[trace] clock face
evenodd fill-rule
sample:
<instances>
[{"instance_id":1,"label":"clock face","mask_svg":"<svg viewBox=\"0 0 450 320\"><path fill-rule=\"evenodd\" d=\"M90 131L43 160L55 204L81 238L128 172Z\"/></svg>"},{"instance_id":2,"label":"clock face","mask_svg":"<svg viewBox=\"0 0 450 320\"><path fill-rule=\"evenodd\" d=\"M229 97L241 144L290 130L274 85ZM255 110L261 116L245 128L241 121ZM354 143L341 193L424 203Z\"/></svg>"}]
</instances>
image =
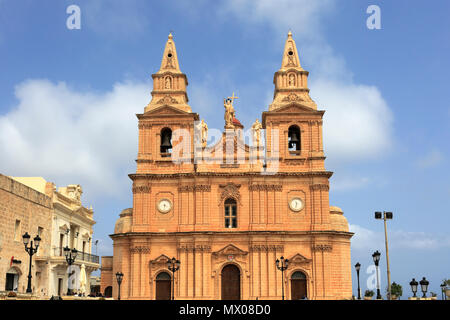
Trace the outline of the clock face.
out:
<instances>
[{"instance_id":1,"label":"clock face","mask_svg":"<svg viewBox=\"0 0 450 320\"><path fill-rule=\"evenodd\" d=\"M172 207L172 204L170 200L166 199L161 199L158 204L157 206L158 210L162 213L166 213L170 211Z\"/></svg>"},{"instance_id":2,"label":"clock face","mask_svg":"<svg viewBox=\"0 0 450 320\"><path fill-rule=\"evenodd\" d=\"M299 198L295 197L297 198L292 198L289 203L289 205L290 209L297 212L302 210L304 206L303 201Z\"/></svg>"}]
</instances>

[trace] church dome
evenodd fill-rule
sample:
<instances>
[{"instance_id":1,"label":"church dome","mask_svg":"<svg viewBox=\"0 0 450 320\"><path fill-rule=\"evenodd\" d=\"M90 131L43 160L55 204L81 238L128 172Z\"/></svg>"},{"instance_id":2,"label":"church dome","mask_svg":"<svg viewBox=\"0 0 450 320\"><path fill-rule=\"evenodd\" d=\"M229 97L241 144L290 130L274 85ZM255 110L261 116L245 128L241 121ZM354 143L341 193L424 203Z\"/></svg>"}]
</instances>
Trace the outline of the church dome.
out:
<instances>
[{"instance_id":1,"label":"church dome","mask_svg":"<svg viewBox=\"0 0 450 320\"><path fill-rule=\"evenodd\" d=\"M330 206L330 219L331 225L333 230L340 231L348 232L349 230L348 222L346 218L345 218L343 214L343 210L341 208L334 206Z\"/></svg>"},{"instance_id":2,"label":"church dome","mask_svg":"<svg viewBox=\"0 0 450 320\"><path fill-rule=\"evenodd\" d=\"M132 220L132 212L133 212L132 208L128 208L121 211L120 216L115 225L114 233L116 234L123 233L131 232Z\"/></svg>"}]
</instances>

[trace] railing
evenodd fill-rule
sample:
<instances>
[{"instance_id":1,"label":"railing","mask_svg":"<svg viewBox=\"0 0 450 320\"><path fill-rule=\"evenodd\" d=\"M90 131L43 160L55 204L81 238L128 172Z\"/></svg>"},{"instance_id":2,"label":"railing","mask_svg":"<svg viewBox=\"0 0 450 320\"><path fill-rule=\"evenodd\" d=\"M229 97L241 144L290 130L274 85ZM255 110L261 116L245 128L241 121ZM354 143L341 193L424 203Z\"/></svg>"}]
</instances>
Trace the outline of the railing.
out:
<instances>
[{"instance_id":1,"label":"railing","mask_svg":"<svg viewBox=\"0 0 450 320\"><path fill-rule=\"evenodd\" d=\"M82 261L96 263L98 264L99 262L99 256L90 254L85 252L82 252L78 251L75 261ZM65 257L64 250L64 248L62 247L55 247L54 250L54 256L58 256Z\"/></svg>"}]
</instances>

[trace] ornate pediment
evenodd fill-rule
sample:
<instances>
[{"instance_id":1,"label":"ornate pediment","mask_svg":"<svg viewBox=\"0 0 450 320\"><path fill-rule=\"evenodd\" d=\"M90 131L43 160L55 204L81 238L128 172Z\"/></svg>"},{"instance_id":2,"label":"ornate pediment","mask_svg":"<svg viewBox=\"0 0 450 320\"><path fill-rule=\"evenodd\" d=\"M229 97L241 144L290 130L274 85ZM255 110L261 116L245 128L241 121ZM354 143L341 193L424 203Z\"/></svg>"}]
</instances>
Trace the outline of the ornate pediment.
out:
<instances>
[{"instance_id":1,"label":"ornate pediment","mask_svg":"<svg viewBox=\"0 0 450 320\"><path fill-rule=\"evenodd\" d=\"M248 252L240 249L232 244L230 244L217 251L212 253L213 255L217 257L222 256L243 256L248 254Z\"/></svg>"},{"instance_id":2,"label":"ornate pediment","mask_svg":"<svg viewBox=\"0 0 450 320\"><path fill-rule=\"evenodd\" d=\"M239 189L241 185L239 184L229 183L225 185L219 185L219 186L222 190L220 197L219 204L223 203L224 200L228 198L232 198L236 200L237 203L241 205L241 200L240 202L241 196L239 190Z\"/></svg>"},{"instance_id":3,"label":"ornate pediment","mask_svg":"<svg viewBox=\"0 0 450 320\"><path fill-rule=\"evenodd\" d=\"M311 261L311 259L309 259L298 253L296 254L290 258L289 259L289 264L292 265L298 265L308 263L312 262Z\"/></svg>"},{"instance_id":4,"label":"ornate pediment","mask_svg":"<svg viewBox=\"0 0 450 320\"><path fill-rule=\"evenodd\" d=\"M164 100L165 98L168 102L160 102L165 104L164 105L148 111L143 114L144 118L145 116L164 115L183 115L190 114L177 108L176 108L169 105L167 104L174 104L174 102L170 102L174 99L169 96L165 96L167 97L161 99L160 101Z\"/></svg>"},{"instance_id":5,"label":"ornate pediment","mask_svg":"<svg viewBox=\"0 0 450 320\"><path fill-rule=\"evenodd\" d=\"M167 256L163 254L162 254L155 259L150 261L150 264L155 265L159 265L166 264L168 260L170 260L171 259Z\"/></svg>"},{"instance_id":6,"label":"ornate pediment","mask_svg":"<svg viewBox=\"0 0 450 320\"><path fill-rule=\"evenodd\" d=\"M272 111L274 112L281 113L305 113L305 112L309 113L313 112L314 113L321 112L316 110L315 110L305 105L301 104L301 101L305 101L304 99L297 95L293 93L285 97L282 101L285 102L293 102L291 103L276 109Z\"/></svg>"}]
</instances>

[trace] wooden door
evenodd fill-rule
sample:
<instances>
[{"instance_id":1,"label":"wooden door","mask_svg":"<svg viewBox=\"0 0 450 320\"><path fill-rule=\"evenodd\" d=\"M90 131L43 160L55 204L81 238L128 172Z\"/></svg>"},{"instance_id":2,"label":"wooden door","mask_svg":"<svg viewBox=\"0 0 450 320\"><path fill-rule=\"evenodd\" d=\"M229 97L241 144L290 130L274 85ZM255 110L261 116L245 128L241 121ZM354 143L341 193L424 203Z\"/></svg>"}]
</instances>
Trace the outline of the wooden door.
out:
<instances>
[{"instance_id":1,"label":"wooden door","mask_svg":"<svg viewBox=\"0 0 450 320\"><path fill-rule=\"evenodd\" d=\"M307 290L306 277L302 272L298 271L292 275L291 280L291 299L294 300L299 300L303 299L308 296L307 295Z\"/></svg>"},{"instance_id":2,"label":"wooden door","mask_svg":"<svg viewBox=\"0 0 450 320\"><path fill-rule=\"evenodd\" d=\"M221 289L222 293L222 300L240 300L240 272L239 268L232 264L226 266L222 269L222 273L221 277L222 287Z\"/></svg>"},{"instance_id":3,"label":"wooden door","mask_svg":"<svg viewBox=\"0 0 450 320\"><path fill-rule=\"evenodd\" d=\"M171 278L169 274L165 272L161 272L156 278L156 292L155 299L158 300L171 300Z\"/></svg>"},{"instance_id":4,"label":"wooden door","mask_svg":"<svg viewBox=\"0 0 450 320\"><path fill-rule=\"evenodd\" d=\"M157 280L156 283L156 300L170 300L171 298L171 281L169 280Z\"/></svg>"}]
</instances>

